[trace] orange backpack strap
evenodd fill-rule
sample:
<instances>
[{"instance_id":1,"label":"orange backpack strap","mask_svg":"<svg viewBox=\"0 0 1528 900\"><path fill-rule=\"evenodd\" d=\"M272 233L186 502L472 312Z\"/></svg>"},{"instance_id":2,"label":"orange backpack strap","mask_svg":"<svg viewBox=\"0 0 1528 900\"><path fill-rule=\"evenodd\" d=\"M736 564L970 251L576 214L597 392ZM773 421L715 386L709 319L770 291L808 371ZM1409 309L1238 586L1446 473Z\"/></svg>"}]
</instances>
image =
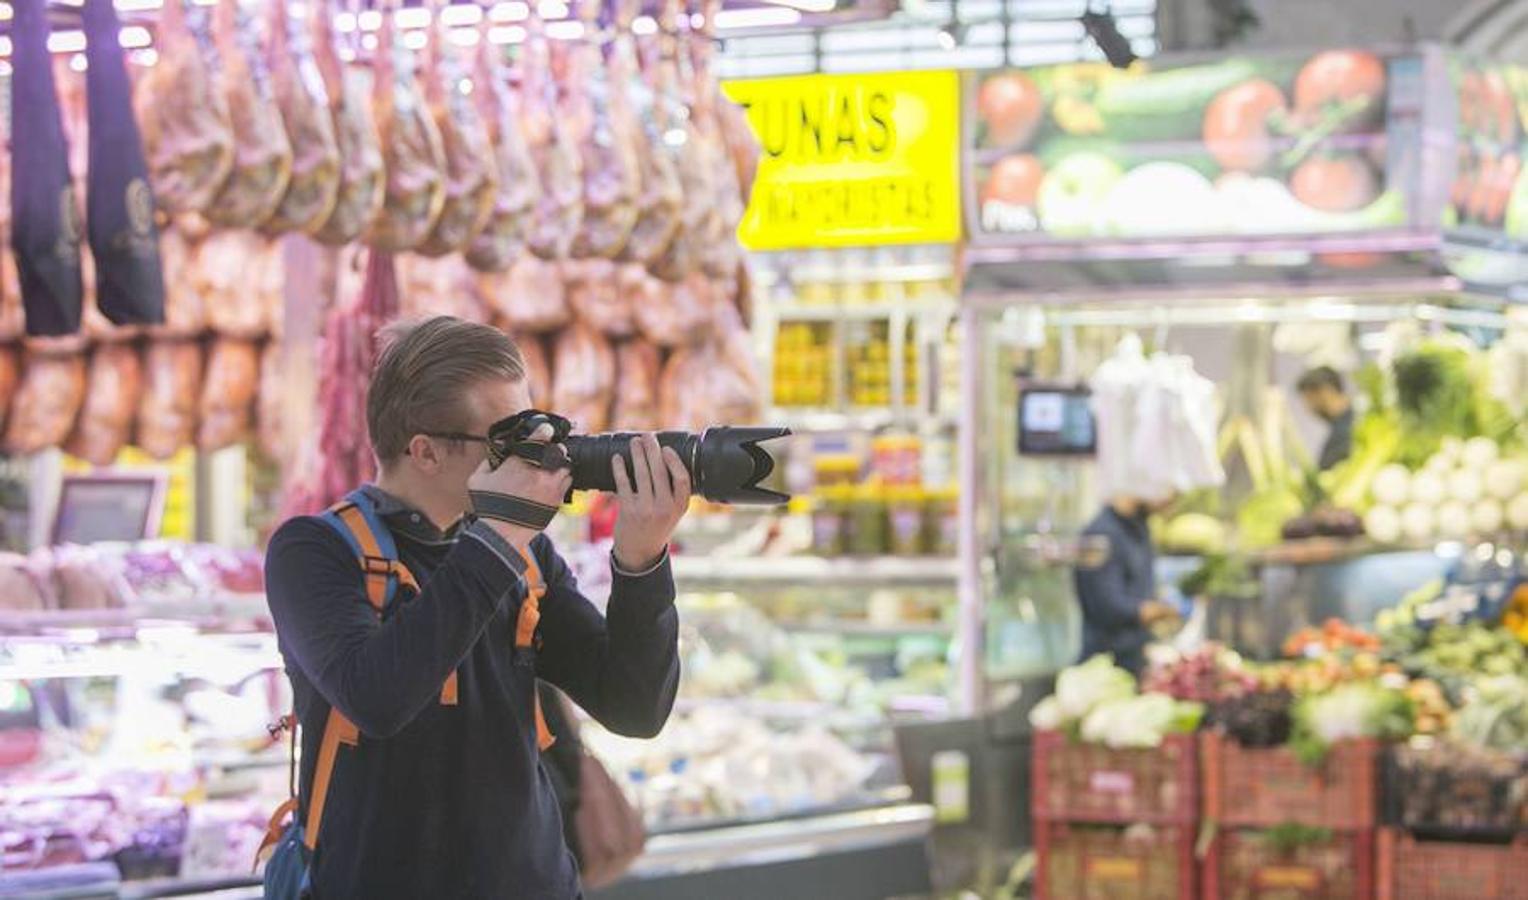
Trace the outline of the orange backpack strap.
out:
<instances>
[{"instance_id":1,"label":"orange backpack strap","mask_svg":"<svg viewBox=\"0 0 1528 900\"><path fill-rule=\"evenodd\" d=\"M322 518L343 536L357 557L363 572L368 600L380 615L391 601L400 585L418 593L419 584L408 568L401 563L391 534L377 516L370 497L362 490L356 490L327 511ZM442 687L440 702L444 705L458 705L457 673L453 671L447 677Z\"/></svg>"},{"instance_id":2,"label":"orange backpack strap","mask_svg":"<svg viewBox=\"0 0 1528 900\"><path fill-rule=\"evenodd\" d=\"M315 848L326 804L327 797L340 745L345 744L355 746L358 742L358 729L338 710L332 707L325 725L316 763L307 819L304 828L304 841L310 851Z\"/></svg>"},{"instance_id":3,"label":"orange backpack strap","mask_svg":"<svg viewBox=\"0 0 1528 900\"><path fill-rule=\"evenodd\" d=\"M540 568L529 546L515 546L527 565L524 575L527 586L527 593L521 605L516 624L515 639L515 648L528 648L533 645L536 631L540 618L540 602L546 592L546 587ZM535 693L534 712L538 747L544 751L556 741L545 720L539 690Z\"/></svg>"}]
</instances>

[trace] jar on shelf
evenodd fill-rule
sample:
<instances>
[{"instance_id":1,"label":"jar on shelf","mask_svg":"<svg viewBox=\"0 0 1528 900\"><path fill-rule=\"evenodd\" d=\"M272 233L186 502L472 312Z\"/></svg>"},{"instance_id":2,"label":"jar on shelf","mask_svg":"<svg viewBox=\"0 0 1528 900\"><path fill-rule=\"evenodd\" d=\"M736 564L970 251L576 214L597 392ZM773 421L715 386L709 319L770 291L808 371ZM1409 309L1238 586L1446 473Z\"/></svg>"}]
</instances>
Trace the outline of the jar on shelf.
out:
<instances>
[{"instance_id":1,"label":"jar on shelf","mask_svg":"<svg viewBox=\"0 0 1528 900\"><path fill-rule=\"evenodd\" d=\"M957 552L959 525L959 495L957 486L951 485L929 490L925 493L925 516L924 520L925 534L925 546L929 553L940 556L954 556Z\"/></svg>"},{"instance_id":2,"label":"jar on shelf","mask_svg":"<svg viewBox=\"0 0 1528 900\"><path fill-rule=\"evenodd\" d=\"M922 452L922 440L915 435L886 434L873 439L871 469L874 475L886 484L918 484L920 480Z\"/></svg>"},{"instance_id":3,"label":"jar on shelf","mask_svg":"<svg viewBox=\"0 0 1528 900\"><path fill-rule=\"evenodd\" d=\"M926 552L927 547L925 521L925 509L927 502L924 491L918 485L892 485L885 490L888 522L888 545L891 554L898 556L918 556Z\"/></svg>"},{"instance_id":4,"label":"jar on shelf","mask_svg":"<svg viewBox=\"0 0 1528 900\"><path fill-rule=\"evenodd\" d=\"M812 549L815 555L827 557L841 556L847 551L848 521L853 493L852 486L837 484L819 487L814 491L812 506Z\"/></svg>"},{"instance_id":5,"label":"jar on shelf","mask_svg":"<svg viewBox=\"0 0 1528 900\"><path fill-rule=\"evenodd\" d=\"M855 485L859 480L861 466L859 457L853 454L835 454L818 455L814 461L814 472L817 486L821 487Z\"/></svg>"},{"instance_id":6,"label":"jar on shelf","mask_svg":"<svg viewBox=\"0 0 1528 900\"><path fill-rule=\"evenodd\" d=\"M884 489L880 484L870 483L852 489L847 539L848 553L857 556L871 556L884 555L888 549L888 532L887 509Z\"/></svg>"}]
</instances>

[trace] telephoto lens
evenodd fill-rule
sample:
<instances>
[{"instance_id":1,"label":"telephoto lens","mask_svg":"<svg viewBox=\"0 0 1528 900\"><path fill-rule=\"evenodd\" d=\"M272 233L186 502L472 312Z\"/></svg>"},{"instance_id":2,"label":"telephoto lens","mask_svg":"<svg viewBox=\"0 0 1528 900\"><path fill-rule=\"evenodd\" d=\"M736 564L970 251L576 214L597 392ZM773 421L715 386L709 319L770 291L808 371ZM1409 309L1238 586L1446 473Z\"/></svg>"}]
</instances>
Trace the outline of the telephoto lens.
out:
<instances>
[{"instance_id":1,"label":"telephoto lens","mask_svg":"<svg viewBox=\"0 0 1528 900\"><path fill-rule=\"evenodd\" d=\"M791 430L781 427L745 427L715 426L697 434L686 432L660 432L657 436L660 445L674 449L691 475L693 492L713 502L735 504L779 505L789 501L789 495L758 486L773 472L775 461L760 443L789 435ZM631 433L606 433L593 435L566 437L565 444L571 464L574 489L614 492L615 486L611 460L617 456L624 460L628 476L632 475L631 441L638 435Z\"/></svg>"}]
</instances>

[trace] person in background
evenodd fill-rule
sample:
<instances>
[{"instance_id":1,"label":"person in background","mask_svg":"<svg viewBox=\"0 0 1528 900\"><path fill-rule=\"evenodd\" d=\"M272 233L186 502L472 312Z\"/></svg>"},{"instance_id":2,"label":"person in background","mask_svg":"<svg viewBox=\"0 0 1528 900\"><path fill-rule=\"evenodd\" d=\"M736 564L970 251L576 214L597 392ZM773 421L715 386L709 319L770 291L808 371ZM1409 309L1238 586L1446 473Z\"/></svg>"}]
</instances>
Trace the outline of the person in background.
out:
<instances>
[{"instance_id":1,"label":"person in background","mask_svg":"<svg viewBox=\"0 0 1528 900\"><path fill-rule=\"evenodd\" d=\"M1318 467L1323 471L1333 468L1348 458L1352 453L1355 412L1342 375L1329 366L1320 366L1304 373L1297 382L1297 388L1308 410L1328 424L1329 430L1318 459Z\"/></svg>"},{"instance_id":2,"label":"person in background","mask_svg":"<svg viewBox=\"0 0 1528 900\"><path fill-rule=\"evenodd\" d=\"M1111 654L1116 664L1139 677L1145 667L1145 646L1151 641L1153 625L1174 620L1178 614L1172 606L1157 599L1154 552L1148 521L1151 514L1169 506L1173 498L1157 500L1123 496L1113 499L1084 530L1084 536L1108 541L1108 557L1093 565L1079 564L1074 573L1074 584L1083 615L1082 661L1101 653Z\"/></svg>"}]
</instances>

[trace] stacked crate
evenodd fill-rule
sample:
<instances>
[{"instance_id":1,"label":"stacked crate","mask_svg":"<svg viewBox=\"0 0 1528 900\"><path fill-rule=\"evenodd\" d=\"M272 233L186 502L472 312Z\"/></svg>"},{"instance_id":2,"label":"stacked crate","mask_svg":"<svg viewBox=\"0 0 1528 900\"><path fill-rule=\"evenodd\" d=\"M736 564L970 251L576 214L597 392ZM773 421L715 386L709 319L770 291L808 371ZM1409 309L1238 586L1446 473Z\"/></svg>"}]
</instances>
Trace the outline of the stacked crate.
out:
<instances>
[{"instance_id":1,"label":"stacked crate","mask_svg":"<svg viewBox=\"0 0 1528 900\"><path fill-rule=\"evenodd\" d=\"M1374 848L1379 782L1379 747L1374 741L1351 741L1336 745L1318 767L1302 763L1289 748L1248 749L1214 733L1201 735L1205 819L1214 826L1203 865L1204 897L1219 900L1246 900L1273 895L1313 900L1367 900L1375 895Z\"/></svg>"},{"instance_id":2,"label":"stacked crate","mask_svg":"<svg viewBox=\"0 0 1528 900\"><path fill-rule=\"evenodd\" d=\"M1382 900L1528 900L1528 754L1500 754L1502 769L1488 773L1457 770L1449 757L1457 751L1445 745L1428 748L1393 747L1385 758L1384 827L1379 830L1377 845L1378 897ZM1448 798L1442 809L1434 805L1439 798Z\"/></svg>"},{"instance_id":3,"label":"stacked crate","mask_svg":"<svg viewBox=\"0 0 1528 900\"><path fill-rule=\"evenodd\" d=\"M1120 750L1075 741L1060 733L1044 732L1035 735L1032 760L1031 801L1037 862L1036 896L1042 900L1193 900L1197 895L1197 868L1194 854L1199 804L1198 750L1192 735L1170 735L1158 749Z\"/></svg>"}]
</instances>

